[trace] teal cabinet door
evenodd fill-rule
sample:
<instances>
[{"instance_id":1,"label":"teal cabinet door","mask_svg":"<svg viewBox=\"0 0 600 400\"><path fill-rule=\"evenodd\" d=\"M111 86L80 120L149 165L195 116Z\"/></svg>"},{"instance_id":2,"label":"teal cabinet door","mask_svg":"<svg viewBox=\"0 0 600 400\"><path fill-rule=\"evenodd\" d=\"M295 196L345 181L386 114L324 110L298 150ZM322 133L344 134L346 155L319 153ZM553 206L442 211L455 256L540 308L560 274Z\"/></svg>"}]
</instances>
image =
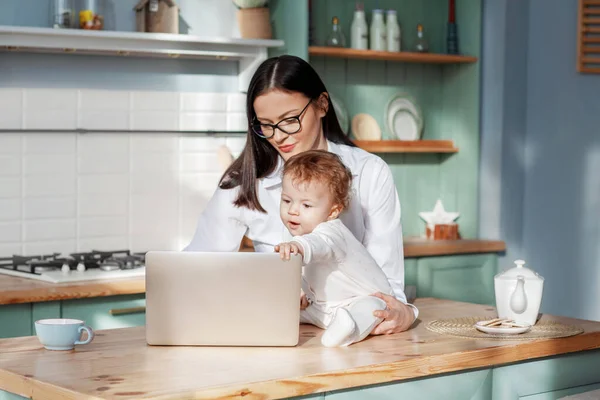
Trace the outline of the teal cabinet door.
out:
<instances>
[{"instance_id":1,"label":"teal cabinet door","mask_svg":"<svg viewBox=\"0 0 600 400\"><path fill-rule=\"evenodd\" d=\"M434 297L444 299L482 304L495 305L494 286L494 276L497 272L497 256L493 254L486 254L482 255L466 255L431 257L418 258L417 271L417 297Z\"/></svg>"},{"instance_id":2,"label":"teal cabinet door","mask_svg":"<svg viewBox=\"0 0 600 400\"><path fill-rule=\"evenodd\" d=\"M591 391L600 388L600 351L596 350L540 360L495 368L493 376L493 393L492 400L515 400L519 399L536 400L555 400L570 395Z\"/></svg>"},{"instance_id":3,"label":"teal cabinet door","mask_svg":"<svg viewBox=\"0 0 600 400\"><path fill-rule=\"evenodd\" d=\"M405 286L409 285L413 286L417 286L418 267L417 258L408 258L404 260L405 272Z\"/></svg>"},{"instance_id":4,"label":"teal cabinet door","mask_svg":"<svg viewBox=\"0 0 600 400\"><path fill-rule=\"evenodd\" d=\"M416 399L439 400L490 400L492 391L492 370L482 370L473 372L422 379L406 382L381 385L334 392L326 392L325 400L361 400L365 399L376 400Z\"/></svg>"},{"instance_id":5,"label":"teal cabinet door","mask_svg":"<svg viewBox=\"0 0 600 400\"><path fill-rule=\"evenodd\" d=\"M145 294L138 294L134 295L127 295L70 300L62 302L62 317L82 320L93 329L97 330L106 329L121 328L145 325Z\"/></svg>"},{"instance_id":6,"label":"teal cabinet door","mask_svg":"<svg viewBox=\"0 0 600 400\"><path fill-rule=\"evenodd\" d=\"M22 336L32 336L32 306L29 302L24 304L4 305L0 305L0 338L6 338Z\"/></svg>"}]
</instances>

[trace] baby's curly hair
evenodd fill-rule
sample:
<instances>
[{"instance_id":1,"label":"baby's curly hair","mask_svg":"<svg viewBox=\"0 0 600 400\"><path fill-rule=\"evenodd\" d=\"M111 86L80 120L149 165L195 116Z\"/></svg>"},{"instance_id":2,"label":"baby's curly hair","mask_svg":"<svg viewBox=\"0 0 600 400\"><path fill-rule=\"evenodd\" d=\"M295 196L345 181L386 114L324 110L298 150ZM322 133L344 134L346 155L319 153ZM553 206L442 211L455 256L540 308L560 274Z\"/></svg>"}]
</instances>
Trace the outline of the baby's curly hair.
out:
<instances>
[{"instance_id":1,"label":"baby's curly hair","mask_svg":"<svg viewBox=\"0 0 600 400\"><path fill-rule=\"evenodd\" d=\"M315 181L327 184L335 203L342 206L345 210L348 207L350 200L352 177L351 171L344 165L339 156L324 150L309 150L291 157L284 165L283 172L283 176L291 176L293 184L306 184Z\"/></svg>"}]
</instances>

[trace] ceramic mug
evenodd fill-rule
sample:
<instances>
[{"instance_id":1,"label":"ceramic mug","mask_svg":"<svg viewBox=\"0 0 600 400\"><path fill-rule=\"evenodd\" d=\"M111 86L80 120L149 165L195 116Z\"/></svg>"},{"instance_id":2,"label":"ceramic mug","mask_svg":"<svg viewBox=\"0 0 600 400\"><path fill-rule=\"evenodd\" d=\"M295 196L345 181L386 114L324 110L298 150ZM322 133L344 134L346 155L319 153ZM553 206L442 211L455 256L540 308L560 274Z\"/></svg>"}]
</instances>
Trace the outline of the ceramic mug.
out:
<instances>
[{"instance_id":1,"label":"ceramic mug","mask_svg":"<svg viewBox=\"0 0 600 400\"><path fill-rule=\"evenodd\" d=\"M90 343L94 337L94 333L92 329L85 325L84 321L73 319L43 319L35 322L35 328L38 339L44 346L47 350L69 350L73 349L75 345L86 344ZM82 331L87 331L87 339L82 341L80 340Z\"/></svg>"}]
</instances>

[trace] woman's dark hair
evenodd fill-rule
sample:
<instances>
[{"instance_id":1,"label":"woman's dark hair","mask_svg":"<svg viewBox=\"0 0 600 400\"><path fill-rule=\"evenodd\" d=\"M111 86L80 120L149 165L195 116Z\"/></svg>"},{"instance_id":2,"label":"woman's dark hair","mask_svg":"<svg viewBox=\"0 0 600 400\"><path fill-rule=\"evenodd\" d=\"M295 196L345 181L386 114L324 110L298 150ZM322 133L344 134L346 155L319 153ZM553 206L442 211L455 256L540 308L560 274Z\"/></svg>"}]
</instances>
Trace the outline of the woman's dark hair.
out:
<instances>
[{"instance_id":1,"label":"woman's dark hair","mask_svg":"<svg viewBox=\"0 0 600 400\"><path fill-rule=\"evenodd\" d=\"M273 89L303 93L308 99L316 100L320 98L322 94L327 92L324 84L319 76L309 63L298 57L287 55L266 59L258 68L252 78L248 90L246 104L246 109L248 124L247 141L241 154L224 173L218 186L223 189L230 189L240 186L239 193L234 202L235 206L266 212L259 202L257 191L257 180L268 175L273 172L277 165L279 155L276 149L266 140L252 132L252 122L255 117L253 104L257 97ZM323 132L326 139L335 143L354 146L350 139L345 135L340 126L329 96L327 96L328 106L326 114L322 119Z\"/></svg>"}]
</instances>

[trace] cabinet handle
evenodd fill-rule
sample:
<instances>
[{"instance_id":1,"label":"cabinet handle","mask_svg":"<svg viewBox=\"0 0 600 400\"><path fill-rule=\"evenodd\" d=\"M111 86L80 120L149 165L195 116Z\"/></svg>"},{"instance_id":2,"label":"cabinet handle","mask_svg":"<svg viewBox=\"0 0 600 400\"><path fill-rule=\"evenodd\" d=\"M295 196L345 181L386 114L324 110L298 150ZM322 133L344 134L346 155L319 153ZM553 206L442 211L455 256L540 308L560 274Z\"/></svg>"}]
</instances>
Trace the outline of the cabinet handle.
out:
<instances>
[{"instance_id":1,"label":"cabinet handle","mask_svg":"<svg viewBox=\"0 0 600 400\"><path fill-rule=\"evenodd\" d=\"M143 313L147 310L145 306L141 306L139 307L124 308L118 309L112 309L108 312L112 315L122 315L126 314Z\"/></svg>"}]
</instances>

